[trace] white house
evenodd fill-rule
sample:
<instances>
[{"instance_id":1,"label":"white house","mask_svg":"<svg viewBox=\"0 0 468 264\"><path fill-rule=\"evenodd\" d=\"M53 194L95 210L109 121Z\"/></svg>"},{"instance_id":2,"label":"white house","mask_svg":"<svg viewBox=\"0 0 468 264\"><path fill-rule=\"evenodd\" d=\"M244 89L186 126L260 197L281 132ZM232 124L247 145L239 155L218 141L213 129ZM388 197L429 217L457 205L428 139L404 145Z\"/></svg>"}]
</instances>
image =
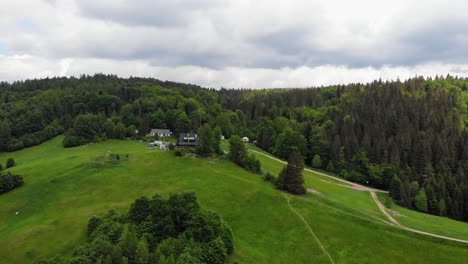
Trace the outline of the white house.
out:
<instances>
[{"instance_id":1,"label":"white house","mask_svg":"<svg viewBox=\"0 0 468 264\"><path fill-rule=\"evenodd\" d=\"M150 134L153 137L157 135L160 138L168 137L172 136L172 132L168 129L151 129Z\"/></svg>"},{"instance_id":2,"label":"white house","mask_svg":"<svg viewBox=\"0 0 468 264\"><path fill-rule=\"evenodd\" d=\"M248 137L244 137L243 136L242 141L247 142L249 142L249 138Z\"/></svg>"}]
</instances>

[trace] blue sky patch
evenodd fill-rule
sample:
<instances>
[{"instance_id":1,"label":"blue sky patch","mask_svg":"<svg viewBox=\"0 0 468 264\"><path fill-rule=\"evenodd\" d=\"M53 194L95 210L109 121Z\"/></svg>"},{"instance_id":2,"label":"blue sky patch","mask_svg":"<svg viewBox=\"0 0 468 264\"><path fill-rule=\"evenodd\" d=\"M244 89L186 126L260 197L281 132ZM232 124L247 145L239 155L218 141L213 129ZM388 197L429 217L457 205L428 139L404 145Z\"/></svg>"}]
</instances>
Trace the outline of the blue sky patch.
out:
<instances>
[{"instance_id":1,"label":"blue sky patch","mask_svg":"<svg viewBox=\"0 0 468 264\"><path fill-rule=\"evenodd\" d=\"M17 22L17 24L19 27L21 29L25 31L32 32L37 32L39 31L39 27L34 21L27 17L24 17Z\"/></svg>"}]
</instances>

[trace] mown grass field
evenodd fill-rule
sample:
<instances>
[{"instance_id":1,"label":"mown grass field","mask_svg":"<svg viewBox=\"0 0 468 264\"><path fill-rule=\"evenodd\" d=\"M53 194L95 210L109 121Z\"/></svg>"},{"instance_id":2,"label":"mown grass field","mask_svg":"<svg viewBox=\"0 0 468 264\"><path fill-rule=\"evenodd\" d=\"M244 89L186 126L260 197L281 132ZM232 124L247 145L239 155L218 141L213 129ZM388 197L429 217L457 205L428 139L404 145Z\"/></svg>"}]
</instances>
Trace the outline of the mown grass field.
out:
<instances>
[{"instance_id":1,"label":"mown grass field","mask_svg":"<svg viewBox=\"0 0 468 264\"><path fill-rule=\"evenodd\" d=\"M333 184L329 178L305 173L307 186L320 193L298 197L287 195L277 190L258 175L251 174L223 159L200 159L189 156L177 158L170 152L147 148L145 143L130 140L124 141L109 140L103 143L68 149L62 147L62 136L38 146L13 153L0 153L0 163L5 164L7 157L14 157L18 164L12 171L24 175L25 185L9 193L0 196L0 263L30 263L40 256L52 256L58 253L66 254L85 239L86 224L90 216L104 214L108 209L126 210L132 201L143 195L150 196L156 193L166 194L184 191L195 191L202 207L220 213L234 231L235 252L229 261L241 263L331 263L326 250L335 263L465 263L468 258L468 246L415 234L397 229L382 222L385 218L376 206L369 194ZM260 157L265 170L276 172L284 166L275 161ZM128 154L128 158L110 162L104 157L110 153L118 153L123 157Z\"/></svg>"}]
</instances>

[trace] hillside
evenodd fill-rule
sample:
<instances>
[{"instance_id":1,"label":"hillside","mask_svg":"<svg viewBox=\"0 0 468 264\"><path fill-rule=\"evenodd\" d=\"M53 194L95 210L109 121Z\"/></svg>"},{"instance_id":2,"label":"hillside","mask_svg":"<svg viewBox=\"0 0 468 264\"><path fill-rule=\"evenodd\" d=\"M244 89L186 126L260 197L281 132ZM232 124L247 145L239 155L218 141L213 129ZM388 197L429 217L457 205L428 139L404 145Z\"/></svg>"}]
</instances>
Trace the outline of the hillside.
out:
<instances>
[{"instance_id":1,"label":"hillside","mask_svg":"<svg viewBox=\"0 0 468 264\"><path fill-rule=\"evenodd\" d=\"M165 195L182 191L195 191L202 207L218 212L233 229L235 251L230 263L282 263L294 261L300 263L461 263L468 257L467 245L412 233L389 225L386 219L367 192L355 190L338 184L335 180L305 171L306 186L316 191L303 196L291 196L277 190L259 176L247 172L224 159L198 159L191 156L175 157L173 153L154 149L147 149L144 143L127 140L108 140L101 143L66 149L62 145L63 137L58 137L41 145L16 152L0 154L0 162L4 164L7 158L14 157L18 165L9 170L24 176L25 185L0 197L0 254L2 263L30 263L39 256L52 256L58 253L68 253L72 248L85 239L86 222L92 215L101 215L110 209L124 210L132 200L144 195L150 196L157 192ZM262 159L263 170L275 172L283 165L271 159ZM458 226L450 230L454 236L468 239L466 224L457 222ZM119 162L110 162L104 158L109 153L129 154L128 160L123 159ZM439 218L449 228L452 224L447 218ZM414 211L415 217L424 217Z\"/></svg>"},{"instance_id":2,"label":"hillside","mask_svg":"<svg viewBox=\"0 0 468 264\"><path fill-rule=\"evenodd\" d=\"M384 82L380 81L364 84L352 84L308 89L220 90L207 89L194 85L162 81L148 78L120 78L116 76L99 74L92 76L44 79L0 84L0 151L14 151L33 146L59 135L65 134L63 145L68 148L94 142L102 142L107 139L144 138L151 128L168 128L176 135L188 132L196 132L204 125L218 129L227 139L234 135L246 136L257 141L258 146L276 156L286 159L295 147L299 148L307 164L334 173L347 180L388 191L398 205L423 212L468 222L468 80L450 76L427 79L419 77L403 81Z\"/></svg>"}]
</instances>

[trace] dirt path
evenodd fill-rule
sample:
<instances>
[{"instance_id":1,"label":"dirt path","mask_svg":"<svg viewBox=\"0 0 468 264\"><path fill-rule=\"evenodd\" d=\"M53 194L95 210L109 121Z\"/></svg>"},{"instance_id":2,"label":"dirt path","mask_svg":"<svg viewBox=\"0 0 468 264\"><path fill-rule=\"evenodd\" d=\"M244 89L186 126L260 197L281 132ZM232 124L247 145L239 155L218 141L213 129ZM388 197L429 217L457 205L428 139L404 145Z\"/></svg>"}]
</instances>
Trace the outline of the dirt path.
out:
<instances>
[{"instance_id":1,"label":"dirt path","mask_svg":"<svg viewBox=\"0 0 468 264\"><path fill-rule=\"evenodd\" d=\"M401 226L399 222L394 219L386 210L385 207L380 201L375 193L376 192L370 192L372 199L373 197L374 202L375 202L382 213L387 216L388 219L397 226Z\"/></svg>"},{"instance_id":2,"label":"dirt path","mask_svg":"<svg viewBox=\"0 0 468 264\"><path fill-rule=\"evenodd\" d=\"M386 211L385 206L381 203L376 194L376 192L388 193L388 191L379 190L377 189L371 188L329 175L306 168L304 170L311 172L342 182L349 184L350 186L345 185L331 182L330 183L339 185L345 187L360 191L368 191L379 209L391 222L384 222L393 226L407 231L424 235L438 238L458 242L468 244L468 240L459 239L440 235L411 228L402 225L396 220ZM301 219L307 226L314 237L318 242L321 247L327 254L330 258L331 262L334 263L330 256L323 247L323 246L315 235L310 227L302 216L290 206L289 199L285 196L288 202L288 204L292 211L298 215ZM288 163L270 155L265 154L261 152L249 149L247 150L256 153L277 161L283 164L287 164Z\"/></svg>"},{"instance_id":3,"label":"dirt path","mask_svg":"<svg viewBox=\"0 0 468 264\"><path fill-rule=\"evenodd\" d=\"M336 177L317 171L307 168L303 170L310 172L318 174L335 180L338 181L349 184L353 189L364 191L372 191L377 192L388 193L388 191L381 190L365 186L349 181ZM287 162L270 155L265 154L255 150L249 149L247 150L261 155L262 155L279 162L283 164L287 164ZM341 186L347 187L349 186L342 185Z\"/></svg>"},{"instance_id":4,"label":"dirt path","mask_svg":"<svg viewBox=\"0 0 468 264\"><path fill-rule=\"evenodd\" d=\"M325 248L321 242L315 234L312 229L308 223L300 213L298 212L291 206L289 198L284 194L283 195L287 202L288 206L290 209L292 211L299 217L306 226L309 231L318 244L321 249L327 256L332 264L336 264L335 263L328 251Z\"/></svg>"}]
</instances>

